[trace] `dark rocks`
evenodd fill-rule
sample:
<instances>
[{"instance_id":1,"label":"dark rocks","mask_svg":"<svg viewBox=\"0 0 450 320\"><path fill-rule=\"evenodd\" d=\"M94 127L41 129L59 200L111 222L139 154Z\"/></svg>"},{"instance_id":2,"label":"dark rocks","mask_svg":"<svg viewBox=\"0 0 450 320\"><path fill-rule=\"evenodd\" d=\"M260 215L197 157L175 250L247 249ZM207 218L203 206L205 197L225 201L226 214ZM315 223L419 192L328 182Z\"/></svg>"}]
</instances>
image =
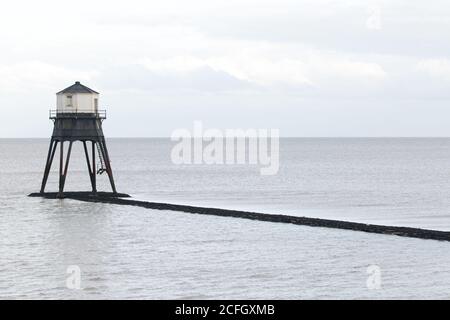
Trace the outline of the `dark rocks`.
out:
<instances>
[{"instance_id":1,"label":"dark rocks","mask_svg":"<svg viewBox=\"0 0 450 320\"><path fill-rule=\"evenodd\" d=\"M65 192L64 195L67 198L90 202L108 203L113 204L134 206L157 210L180 211L195 214L212 215L226 217L232 217L278 223L286 223L306 226L330 228L365 232L414 238L446 241L450 241L450 232L415 228L377 225L335 220L292 216L284 215L276 215L242 211L200 207L162 203L141 201L136 200L126 199L130 195L122 194L105 193L99 192L95 195L89 192ZM48 193L42 194L38 193L34 193L29 196L57 199L57 193Z\"/></svg>"}]
</instances>

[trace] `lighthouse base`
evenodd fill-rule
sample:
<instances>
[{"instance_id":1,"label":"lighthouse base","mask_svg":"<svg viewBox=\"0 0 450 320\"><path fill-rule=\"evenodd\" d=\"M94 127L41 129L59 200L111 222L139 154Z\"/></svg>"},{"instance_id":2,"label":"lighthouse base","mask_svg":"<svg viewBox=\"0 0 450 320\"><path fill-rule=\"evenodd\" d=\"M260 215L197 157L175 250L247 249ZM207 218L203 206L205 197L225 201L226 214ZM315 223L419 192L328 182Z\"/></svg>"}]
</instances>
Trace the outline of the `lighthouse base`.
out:
<instances>
[{"instance_id":1,"label":"lighthouse base","mask_svg":"<svg viewBox=\"0 0 450 320\"><path fill-rule=\"evenodd\" d=\"M66 198L85 197L83 198L89 197L91 197L96 198L94 197L103 198L130 198L130 195L124 193L102 192L95 192L97 193L89 192L65 192L62 196L57 192L43 192L45 193L35 192L37 193L32 193L27 196L32 197L40 197L48 199Z\"/></svg>"}]
</instances>

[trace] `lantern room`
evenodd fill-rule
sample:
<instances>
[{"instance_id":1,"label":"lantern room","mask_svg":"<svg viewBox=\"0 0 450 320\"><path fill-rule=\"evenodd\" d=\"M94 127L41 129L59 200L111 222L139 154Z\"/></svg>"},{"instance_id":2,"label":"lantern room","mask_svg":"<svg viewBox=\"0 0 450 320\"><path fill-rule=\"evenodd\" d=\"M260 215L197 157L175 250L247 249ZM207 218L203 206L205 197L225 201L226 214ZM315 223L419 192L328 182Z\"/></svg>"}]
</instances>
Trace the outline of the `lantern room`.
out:
<instances>
[{"instance_id":1,"label":"lantern room","mask_svg":"<svg viewBox=\"0 0 450 320\"><path fill-rule=\"evenodd\" d=\"M57 113L98 113L99 93L83 85L78 81L72 85L61 91L56 94L57 98Z\"/></svg>"}]
</instances>

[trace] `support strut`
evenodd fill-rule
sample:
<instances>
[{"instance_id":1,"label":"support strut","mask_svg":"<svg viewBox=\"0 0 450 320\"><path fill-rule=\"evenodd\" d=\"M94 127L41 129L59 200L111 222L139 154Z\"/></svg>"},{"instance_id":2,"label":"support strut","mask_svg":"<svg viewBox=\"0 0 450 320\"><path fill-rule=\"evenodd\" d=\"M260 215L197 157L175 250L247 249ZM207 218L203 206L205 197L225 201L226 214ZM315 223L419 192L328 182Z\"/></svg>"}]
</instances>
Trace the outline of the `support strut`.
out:
<instances>
[{"instance_id":1,"label":"support strut","mask_svg":"<svg viewBox=\"0 0 450 320\"><path fill-rule=\"evenodd\" d=\"M44 174L41 186L40 193L44 193L45 191L46 184L48 180L49 172L50 174L51 166L53 161L57 146L58 142L57 140L51 139L51 140L48 152Z\"/></svg>"}]
</instances>

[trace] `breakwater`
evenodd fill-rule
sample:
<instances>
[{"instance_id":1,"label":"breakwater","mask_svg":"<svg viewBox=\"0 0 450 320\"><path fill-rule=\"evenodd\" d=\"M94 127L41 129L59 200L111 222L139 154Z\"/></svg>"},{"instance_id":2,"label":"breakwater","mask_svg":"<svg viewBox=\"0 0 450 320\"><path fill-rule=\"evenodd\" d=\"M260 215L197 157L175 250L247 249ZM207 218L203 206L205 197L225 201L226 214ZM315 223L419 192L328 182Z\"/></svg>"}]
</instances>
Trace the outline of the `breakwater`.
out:
<instances>
[{"instance_id":1,"label":"breakwater","mask_svg":"<svg viewBox=\"0 0 450 320\"><path fill-rule=\"evenodd\" d=\"M64 197L81 201L119 205L133 206L156 210L162 210L184 212L193 214L208 215L246 219L276 223L285 223L297 225L338 229L397 236L444 241L450 241L450 232L407 227L391 226L368 224L345 221L315 218L262 213L233 210L182 205L144 201L129 199L130 196L126 194L98 193L95 195L89 192L65 192ZM33 193L28 196L37 197L42 197L50 199L57 199L57 193Z\"/></svg>"}]
</instances>

